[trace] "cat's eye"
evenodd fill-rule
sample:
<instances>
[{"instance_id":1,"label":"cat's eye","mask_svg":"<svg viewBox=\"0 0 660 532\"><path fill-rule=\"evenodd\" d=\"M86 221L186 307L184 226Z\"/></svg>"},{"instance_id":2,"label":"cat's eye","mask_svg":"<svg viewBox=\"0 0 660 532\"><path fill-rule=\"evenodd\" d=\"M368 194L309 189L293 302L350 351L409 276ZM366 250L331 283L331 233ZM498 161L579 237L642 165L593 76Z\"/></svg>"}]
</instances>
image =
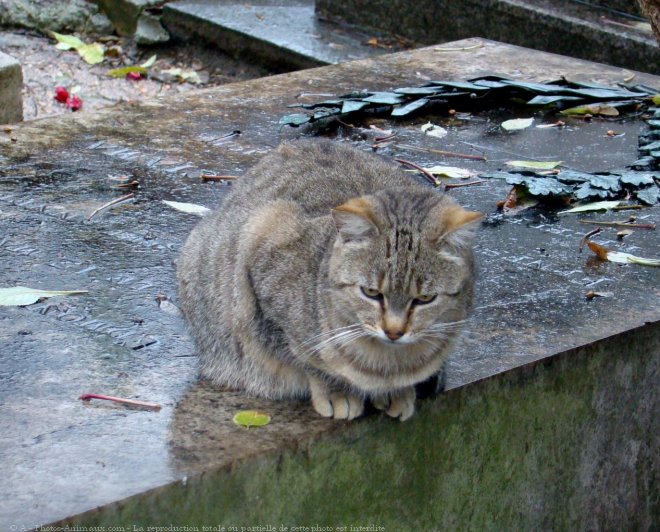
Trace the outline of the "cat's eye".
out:
<instances>
[{"instance_id":1,"label":"cat's eye","mask_svg":"<svg viewBox=\"0 0 660 532\"><path fill-rule=\"evenodd\" d=\"M361 287L361 292L367 297L373 299L380 299L382 298L382 294L376 289L369 288L365 287Z\"/></svg>"},{"instance_id":2,"label":"cat's eye","mask_svg":"<svg viewBox=\"0 0 660 532\"><path fill-rule=\"evenodd\" d=\"M413 304L417 305L421 305L430 303L436 299L436 295L434 294L421 294L423 295L419 295L413 300Z\"/></svg>"}]
</instances>

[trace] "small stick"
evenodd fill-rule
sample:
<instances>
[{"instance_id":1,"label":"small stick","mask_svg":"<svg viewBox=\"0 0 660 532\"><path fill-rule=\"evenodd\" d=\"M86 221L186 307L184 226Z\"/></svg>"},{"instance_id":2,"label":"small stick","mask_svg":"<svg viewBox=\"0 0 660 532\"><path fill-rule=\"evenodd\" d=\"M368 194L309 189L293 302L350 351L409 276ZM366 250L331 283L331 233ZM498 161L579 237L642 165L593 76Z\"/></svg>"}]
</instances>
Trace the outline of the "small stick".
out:
<instances>
[{"instance_id":1,"label":"small stick","mask_svg":"<svg viewBox=\"0 0 660 532\"><path fill-rule=\"evenodd\" d=\"M393 159L400 163L411 167L419 171L426 176L429 181L435 185L439 185L439 181L429 172L425 169L413 162L398 158Z\"/></svg>"},{"instance_id":2,"label":"small stick","mask_svg":"<svg viewBox=\"0 0 660 532\"><path fill-rule=\"evenodd\" d=\"M647 207L644 205L623 205L621 206L612 207L611 210L619 211L624 210L632 210L643 209Z\"/></svg>"},{"instance_id":3,"label":"small stick","mask_svg":"<svg viewBox=\"0 0 660 532\"><path fill-rule=\"evenodd\" d=\"M378 144L392 139L398 135L398 131L393 133L387 136L382 137L378 137L374 139L374 144Z\"/></svg>"},{"instance_id":4,"label":"small stick","mask_svg":"<svg viewBox=\"0 0 660 532\"><path fill-rule=\"evenodd\" d=\"M633 228L654 230L656 229L656 225L652 223L646 224L638 224L627 222L616 222L592 221L580 220L580 224L589 224L606 226L615 227L620 227Z\"/></svg>"},{"instance_id":5,"label":"small stick","mask_svg":"<svg viewBox=\"0 0 660 532\"><path fill-rule=\"evenodd\" d=\"M473 181L464 183L451 183L445 184L444 189L447 190L457 188L470 186L474 185L478 185L486 182L486 180L477 180Z\"/></svg>"},{"instance_id":6,"label":"small stick","mask_svg":"<svg viewBox=\"0 0 660 532\"><path fill-rule=\"evenodd\" d=\"M238 178L237 176L225 175L201 174L201 179L204 181L218 181L233 180Z\"/></svg>"},{"instance_id":7,"label":"small stick","mask_svg":"<svg viewBox=\"0 0 660 532\"><path fill-rule=\"evenodd\" d=\"M88 221L99 212L105 209L118 204L129 200L133 198L135 194L131 192L128 194L119 198L117 198L107 203L96 209L89 215L87 219Z\"/></svg>"},{"instance_id":8,"label":"small stick","mask_svg":"<svg viewBox=\"0 0 660 532\"><path fill-rule=\"evenodd\" d=\"M158 411L162 408L161 405L154 403L150 403L142 401L123 398L100 394L90 393L80 395L79 399L83 401L88 402L92 399L106 400L130 406L139 407L150 410Z\"/></svg>"},{"instance_id":9,"label":"small stick","mask_svg":"<svg viewBox=\"0 0 660 532\"><path fill-rule=\"evenodd\" d=\"M583 249L584 246L590 237L601 232L602 228L598 227L590 231L586 234L583 237L580 242L578 252L581 253Z\"/></svg>"},{"instance_id":10,"label":"small stick","mask_svg":"<svg viewBox=\"0 0 660 532\"><path fill-rule=\"evenodd\" d=\"M397 144L396 146L403 149L426 152L432 153L445 156L462 158L474 160L487 161L486 157L482 155L477 155L461 153L435 149L431 148L423 148L411 145L403 144Z\"/></svg>"},{"instance_id":11,"label":"small stick","mask_svg":"<svg viewBox=\"0 0 660 532\"><path fill-rule=\"evenodd\" d=\"M121 183L115 186L118 188L138 188L139 186L139 181L135 180L133 180L133 181Z\"/></svg>"}]
</instances>

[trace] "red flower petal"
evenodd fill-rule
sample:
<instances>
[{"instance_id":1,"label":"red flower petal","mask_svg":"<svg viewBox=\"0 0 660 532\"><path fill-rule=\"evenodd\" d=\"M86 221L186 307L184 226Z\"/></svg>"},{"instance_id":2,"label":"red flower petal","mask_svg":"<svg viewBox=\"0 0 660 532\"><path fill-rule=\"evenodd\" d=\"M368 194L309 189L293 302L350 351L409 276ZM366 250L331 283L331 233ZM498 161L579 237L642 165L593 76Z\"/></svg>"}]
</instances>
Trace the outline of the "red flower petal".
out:
<instances>
[{"instance_id":1,"label":"red flower petal","mask_svg":"<svg viewBox=\"0 0 660 532\"><path fill-rule=\"evenodd\" d=\"M135 81L142 79L142 74L139 72L128 72L126 75L126 79L128 80Z\"/></svg>"},{"instance_id":2,"label":"red flower petal","mask_svg":"<svg viewBox=\"0 0 660 532\"><path fill-rule=\"evenodd\" d=\"M76 95L72 95L67 98L66 102L66 106L73 111L76 111L82 108L82 104L83 104L82 100L77 96Z\"/></svg>"},{"instance_id":3,"label":"red flower petal","mask_svg":"<svg viewBox=\"0 0 660 532\"><path fill-rule=\"evenodd\" d=\"M69 98L69 93L67 89L65 87L61 86L57 86L55 89L55 94L54 98L59 102L62 103L66 103L68 98Z\"/></svg>"}]
</instances>

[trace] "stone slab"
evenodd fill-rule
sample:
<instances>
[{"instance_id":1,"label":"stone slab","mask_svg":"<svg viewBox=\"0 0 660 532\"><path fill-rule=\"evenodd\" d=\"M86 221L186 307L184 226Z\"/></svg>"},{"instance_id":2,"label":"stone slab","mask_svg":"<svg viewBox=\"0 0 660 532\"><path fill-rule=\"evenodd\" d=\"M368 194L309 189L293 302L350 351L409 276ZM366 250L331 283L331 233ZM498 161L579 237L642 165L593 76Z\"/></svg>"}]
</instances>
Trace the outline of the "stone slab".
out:
<instances>
[{"instance_id":1,"label":"stone slab","mask_svg":"<svg viewBox=\"0 0 660 532\"><path fill-rule=\"evenodd\" d=\"M163 14L163 22L169 32L175 37L183 40L200 39L217 47L228 54L259 62L272 69L283 71L319 66L381 55L388 51L365 44L369 38L366 34L340 27L335 24L319 21L316 17L313 0L266 0L250 3L208 0L181 0L165 4Z\"/></svg>"},{"instance_id":2,"label":"stone slab","mask_svg":"<svg viewBox=\"0 0 660 532\"><path fill-rule=\"evenodd\" d=\"M22 97L23 81L22 69L20 63L14 58L0 51L0 124L5 124L19 122L23 119L23 101Z\"/></svg>"},{"instance_id":3,"label":"stone slab","mask_svg":"<svg viewBox=\"0 0 660 532\"><path fill-rule=\"evenodd\" d=\"M90 295L53 299L29 307L0 309L0 471L4 495L0 501L0 530L52 522L116 502L138 514L154 501L167 502L168 487L184 490L190 476L204 478L269 455L277 462L291 446L326 445L335 458L352 445L345 424L318 418L307 404L260 401L195 385L196 359L176 306L174 259L195 218L164 206L162 198L211 206L221 201L228 186L199 180L203 169L237 176L281 141L313 134L307 130L279 129L277 122L291 103L318 99L317 94L342 94L356 88L387 89L437 79L462 79L493 72L538 81L561 77L613 84L630 74L619 69L472 38L447 45L266 78L103 110L95 114L77 114L21 124L9 135L0 131L0 286L23 285L47 289L88 289ZM576 251L585 227L572 217L502 217L495 212L495 201L504 197L509 187L491 181L484 186L451 191L462 204L489 214L476 246L480 274L476 312L467 333L450 360L447 385L469 398L471 383L517 368L543 367L562 352L566 361L574 348L609 339L630 330L657 339L659 270L601 262ZM632 127L625 136L605 140L608 122L567 129L567 139L556 131L529 146L524 137L493 134L490 121L480 118L448 140L449 149L478 144L490 157L483 168L490 171L512 157L560 157L579 169L594 170L604 164L618 166L637 157L636 135L644 126L632 121L615 127ZM402 425L374 415L360 422L359 431L398 435L401 442L429 430L423 412L443 412L443 398L421 406L423 414ZM159 413L130 410L100 403L82 404L77 398L85 391L156 401L164 406ZM260 408L274 415L266 431L247 431L232 424L231 413L244 408ZM420 136L419 128L430 116L401 122L377 121L381 127L396 127L403 142L432 146L435 139ZM134 199L87 219L90 212L126 192L113 189L117 176L128 176L141 182ZM659 256L657 231L629 236L624 249L643 256ZM403 156L423 164L460 164L417 152L405 152L393 145L383 151L384 156ZM207 502L192 491L184 503L189 520L204 515ZM349 128L337 138L370 150L369 133ZM660 222L660 208L652 207L637 215L644 222ZM613 297L585 301L586 290L612 291ZM659 86L659 78L636 72L636 82ZM303 460L301 482L314 476L314 464ZM606 232L599 241L616 248L615 232ZM590 149L580 147L579 131L592 135L582 139ZM350 494L355 480L347 479L343 491ZM206 431L204 423L216 425L218 430ZM332 465L327 455L318 467Z\"/></svg>"},{"instance_id":4,"label":"stone slab","mask_svg":"<svg viewBox=\"0 0 660 532\"><path fill-rule=\"evenodd\" d=\"M476 36L656 74L660 73L660 49L652 33L625 26L641 19L632 19L588 3L565 0L469 0L461 2L430 0L350 0L339 2L331 0L316 0L317 11L325 17L396 34L420 43L431 44Z\"/></svg>"}]
</instances>

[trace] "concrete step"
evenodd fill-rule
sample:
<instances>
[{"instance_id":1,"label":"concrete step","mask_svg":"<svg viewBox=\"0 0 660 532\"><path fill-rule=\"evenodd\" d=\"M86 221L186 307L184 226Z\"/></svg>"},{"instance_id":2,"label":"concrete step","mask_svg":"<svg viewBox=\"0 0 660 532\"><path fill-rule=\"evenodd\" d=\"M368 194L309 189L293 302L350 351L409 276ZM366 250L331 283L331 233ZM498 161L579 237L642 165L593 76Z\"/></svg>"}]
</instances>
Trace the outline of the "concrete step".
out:
<instances>
[{"instance_id":1,"label":"concrete step","mask_svg":"<svg viewBox=\"0 0 660 532\"><path fill-rule=\"evenodd\" d=\"M22 90L22 84L23 78L21 65L16 59L7 54L0 52L0 124L6 124L19 122L23 119Z\"/></svg>"},{"instance_id":2,"label":"concrete step","mask_svg":"<svg viewBox=\"0 0 660 532\"><path fill-rule=\"evenodd\" d=\"M657 74L660 70L660 49L652 33L630 26L644 19L629 13L620 12L620 3L602 0L600 4L565 0L467 0L460 2L449 0L403 0L395 2L388 0L348 0L340 2L332 0L317 0L317 12L323 16L336 21L346 21L359 26L392 33L424 44L435 44L451 40L477 36L555 53Z\"/></svg>"},{"instance_id":3,"label":"concrete step","mask_svg":"<svg viewBox=\"0 0 660 532\"><path fill-rule=\"evenodd\" d=\"M162 20L167 30L176 38L184 40L197 39L207 42L232 55L265 65L277 71L287 71L338 63L380 55L401 49L396 42L392 45L378 41L369 46L367 41L375 36L336 23L320 21L315 14L315 2L311 0L286 1L281 0L244 3L223 1L183 0L168 3L164 7Z\"/></svg>"}]
</instances>

